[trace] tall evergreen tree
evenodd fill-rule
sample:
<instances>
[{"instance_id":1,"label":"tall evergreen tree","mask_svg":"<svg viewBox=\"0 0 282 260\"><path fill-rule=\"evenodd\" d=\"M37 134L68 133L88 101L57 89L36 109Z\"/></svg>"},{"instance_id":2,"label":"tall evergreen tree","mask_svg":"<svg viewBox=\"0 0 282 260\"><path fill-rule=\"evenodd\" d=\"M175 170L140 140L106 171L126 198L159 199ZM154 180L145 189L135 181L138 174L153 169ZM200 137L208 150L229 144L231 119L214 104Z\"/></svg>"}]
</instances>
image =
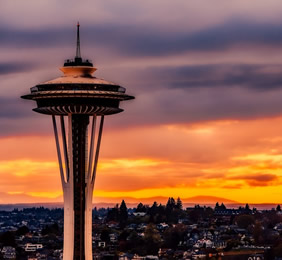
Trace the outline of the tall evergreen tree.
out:
<instances>
[{"instance_id":1,"label":"tall evergreen tree","mask_svg":"<svg viewBox=\"0 0 282 260\"><path fill-rule=\"evenodd\" d=\"M220 206L222 210L223 208L225 211L226 207L223 202L222 202Z\"/></svg>"},{"instance_id":2,"label":"tall evergreen tree","mask_svg":"<svg viewBox=\"0 0 282 260\"><path fill-rule=\"evenodd\" d=\"M179 196L177 199L176 206L176 208L181 209L183 208L183 205L181 200Z\"/></svg>"},{"instance_id":3,"label":"tall evergreen tree","mask_svg":"<svg viewBox=\"0 0 282 260\"><path fill-rule=\"evenodd\" d=\"M128 212L126 204L124 200L123 199L119 209L119 217L120 223L123 227L125 225L128 218Z\"/></svg>"},{"instance_id":4,"label":"tall evergreen tree","mask_svg":"<svg viewBox=\"0 0 282 260\"><path fill-rule=\"evenodd\" d=\"M108 210L107 217L108 221L118 221L119 217L119 206L117 203L116 206L113 208Z\"/></svg>"},{"instance_id":5,"label":"tall evergreen tree","mask_svg":"<svg viewBox=\"0 0 282 260\"><path fill-rule=\"evenodd\" d=\"M171 197L171 202L170 200L172 208L174 208L176 204L175 201L173 197Z\"/></svg>"},{"instance_id":6,"label":"tall evergreen tree","mask_svg":"<svg viewBox=\"0 0 282 260\"><path fill-rule=\"evenodd\" d=\"M136 212L143 212L147 213L148 208L149 207L141 203L140 203L137 205Z\"/></svg>"},{"instance_id":7,"label":"tall evergreen tree","mask_svg":"<svg viewBox=\"0 0 282 260\"><path fill-rule=\"evenodd\" d=\"M175 208L175 204L176 206L175 201L173 197L169 197L166 205L166 209L173 210L171 209Z\"/></svg>"}]
</instances>

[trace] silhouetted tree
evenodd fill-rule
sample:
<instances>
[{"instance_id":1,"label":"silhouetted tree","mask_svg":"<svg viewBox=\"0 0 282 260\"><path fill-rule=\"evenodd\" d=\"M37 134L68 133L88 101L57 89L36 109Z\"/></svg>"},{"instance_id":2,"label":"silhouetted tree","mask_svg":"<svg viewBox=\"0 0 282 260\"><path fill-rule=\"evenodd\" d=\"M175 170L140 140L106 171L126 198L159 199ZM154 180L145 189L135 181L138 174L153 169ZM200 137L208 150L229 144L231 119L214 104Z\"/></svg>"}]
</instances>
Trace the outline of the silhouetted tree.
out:
<instances>
[{"instance_id":1,"label":"silhouetted tree","mask_svg":"<svg viewBox=\"0 0 282 260\"><path fill-rule=\"evenodd\" d=\"M222 202L220 206L222 210L223 208L225 211L226 207L223 202Z\"/></svg>"},{"instance_id":2,"label":"silhouetted tree","mask_svg":"<svg viewBox=\"0 0 282 260\"><path fill-rule=\"evenodd\" d=\"M177 246L181 240L184 240L187 233L187 228L185 225L179 224L174 227L169 227L171 228L166 229L163 235L164 239L164 247L169 248L176 249L177 247Z\"/></svg>"},{"instance_id":3,"label":"silhouetted tree","mask_svg":"<svg viewBox=\"0 0 282 260\"><path fill-rule=\"evenodd\" d=\"M154 222L159 223L164 222L166 218L165 213L165 206L161 204L160 204L157 209L156 221Z\"/></svg>"},{"instance_id":4,"label":"silhouetted tree","mask_svg":"<svg viewBox=\"0 0 282 260\"><path fill-rule=\"evenodd\" d=\"M119 209L119 221L121 226L124 227L126 224L128 217L128 213L126 204L124 200L123 199Z\"/></svg>"},{"instance_id":5,"label":"silhouetted tree","mask_svg":"<svg viewBox=\"0 0 282 260\"><path fill-rule=\"evenodd\" d=\"M4 244L2 245L5 246L10 246L14 247L16 246L15 237L14 233L9 231L5 232L0 234L0 243Z\"/></svg>"},{"instance_id":6,"label":"silhouetted tree","mask_svg":"<svg viewBox=\"0 0 282 260\"><path fill-rule=\"evenodd\" d=\"M54 223L54 224L46 226L42 229L41 233L43 236L52 234L57 235L59 235L60 232L59 227L57 223Z\"/></svg>"},{"instance_id":7,"label":"silhouetted tree","mask_svg":"<svg viewBox=\"0 0 282 260\"><path fill-rule=\"evenodd\" d=\"M169 197L167 202L166 207L167 208L173 209L175 206L175 201L173 197Z\"/></svg>"},{"instance_id":8,"label":"silhouetted tree","mask_svg":"<svg viewBox=\"0 0 282 260\"><path fill-rule=\"evenodd\" d=\"M263 228L260 222L258 221L257 221L254 226L253 233L253 235L255 243L255 244L259 245L257 244L262 244L263 242Z\"/></svg>"},{"instance_id":9,"label":"silhouetted tree","mask_svg":"<svg viewBox=\"0 0 282 260\"><path fill-rule=\"evenodd\" d=\"M119 219L119 206L117 203L116 206L114 208L110 209L109 210L107 214L107 220L110 221L118 221Z\"/></svg>"},{"instance_id":10,"label":"silhouetted tree","mask_svg":"<svg viewBox=\"0 0 282 260\"><path fill-rule=\"evenodd\" d=\"M157 202L154 202L152 206L148 209L148 214L150 215L149 222L154 223L156 223L156 221L158 210L158 206Z\"/></svg>"},{"instance_id":11,"label":"silhouetted tree","mask_svg":"<svg viewBox=\"0 0 282 260\"><path fill-rule=\"evenodd\" d=\"M131 253L135 253L141 255L143 255L145 251L145 243L144 239L139 236L136 231L132 231L134 232L131 232L127 239L128 241L128 248Z\"/></svg>"},{"instance_id":12,"label":"silhouetted tree","mask_svg":"<svg viewBox=\"0 0 282 260\"><path fill-rule=\"evenodd\" d=\"M16 232L16 235L20 236L23 235L27 234L29 231L28 227L26 226L22 226L21 228L20 226Z\"/></svg>"},{"instance_id":13,"label":"silhouetted tree","mask_svg":"<svg viewBox=\"0 0 282 260\"><path fill-rule=\"evenodd\" d=\"M281 211L281 206L279 205L277 205L276 209L277 211Z\"/></svg>"},{"instance_id":14,"label":"silhouetted tree","mask_svg":"<svg viewBox=\"0 0 282 260\"><path fill-rule=\"evenodd\" d=\"M108 243L110 240L110 235L109 237L110 231L108 228L104 228L101 232L100 239L101 237L101 240Z\"/></svg>"},{"instance_id":15,"label":"silhouetted tree","mask_svg":"<svg viewBox=\"0 0 282 260\"><path fill-rule=\"evenodd\" d=\"M160 244L161 238L159 233L153 224L149 224L146 228L144 233L144 237L147 254L157 254Z\"/></svg>"},{"instance_id":16,"label":"silhouetted tree","mask_svg":"<svg viewBox=\"0 0 282 260\"><path fill-rule=\"evenodd\" d=\"M273 249L273 256L276 257L282 257L282 242L280 242L279 244L278 242L278 246L277 244Z\"/></svg>"},{"instance_id":17,"label":"silhouetted tree","mask_svg":"<svg viewBox=\"0 0 282 260\"><path fill-rule=\"evenodd\" d=\"M255 221L253 216L249 215L239 215L241 216L237 216L234 221L235 221L240 228L244 228L245 229L250 225L254 224Z\"/></svg>"},{"instance_id":18,"label":"silhouetted tree","mask_svg":"<svg viewBox=\"0 0 282 260\"><path fill-rule=\"evenodd\" d=\"M140 203L137 205L136 212L146 212L147 210L146 206L141 203Z\"/></svg>"},{"instance_id":19,"label":"silhouetted tree","mask_svg":"<svg viewBox=\"0 0 282 260\"><path fill-rule=\"evenodd\" d=\"M178 209L182 209L183 207L182 201L181 200L179 196L177 199L176 206Z\"/></svg>"}]
</instances>

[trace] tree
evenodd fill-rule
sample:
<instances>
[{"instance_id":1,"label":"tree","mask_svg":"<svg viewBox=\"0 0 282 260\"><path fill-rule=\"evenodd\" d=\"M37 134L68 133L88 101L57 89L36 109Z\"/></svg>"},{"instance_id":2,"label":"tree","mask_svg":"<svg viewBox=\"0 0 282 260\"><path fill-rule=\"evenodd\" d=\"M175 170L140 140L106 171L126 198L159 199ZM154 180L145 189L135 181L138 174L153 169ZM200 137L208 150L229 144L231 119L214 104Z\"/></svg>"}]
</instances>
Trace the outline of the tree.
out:
<instances>
[{"instance_id":1,"label":"tree","mask_svg":"<svg viewBox=\"0 0 282 260\"><path fill-rule=\"evenodd\" d=\"M141 255L143 255L145 250L144 239L143 239L138 235L136 231L131 231L127 239L128 241L128 248L131 253L135 253Z\"/></svg>"},{"instance_id":2,"label":"tree","mask_svg":"<svg viewBox=\"0 0 282 260\"><path fill-rule=\"evenodd\" d=\"M277 205L276 210L280 212L281 210L281 206L279 205Z\"/></svg>"},{"instance_id":3,"label":"tree","mask_svg":"<svg viewBox=\"0 0 282 260\"><path fill-rule=\"evenodd\" d=\"M109 237L110 231L108 228L104 228L101 232L101 237L100 235L101 240L108 243L110 240L110 235Z\"/></svg>"},{"instance_id":4,"label":"tree","mask_svg":"<svg viewBox=\"0 0 282 260\"><path fill-rule=\"evenodd\" d=\"M27 234L29 231L28 227L26 226L22 226L21 228L20 226L16 232L16 235L20 236L23 235Z\"/></svg>"},{"instance_id":5,"label":"tree","mask_svg":"<svg viewBox=\"0 0 282 260\"><path fill-rule=\"evenodd\" d=\"M282 257L282 242L279 242L279 244L273 248L273 253L274 255L272 256L278 257Z\"/></svg>"},{"instance_id":6,"label":"tree","mask_svg":"<svg viewBox=\"0 0 282 260\"><path fill-rule=\"evenodd\" d=\"M151 222L155 223L157 218L158 209L158 205L157 202L154 202L152 206L148 209L148 213L150 216L149 222Z\"/></svg>"},{"instance_id":7,"label":"tree","mask_svg":"<svg viewBox=\"0 0 282 260\"><path fill-rule=\"evenodd\" d=\"M166 206L165 211L166 221L169 223L176 223L178 222L178 218L182 210L177 208L175 201L173 197L169 197Z\"/></svg>"},{"instance_id":8,"label":"tree","mask_svg":"<svg viewBox=\"0 0 282 260\"><path fill-rule=\"evenodd\" d=\"M7 231L8 232L1 233L0 236L0 243L4 244L2 245L5 246L10 246L15 247L16 245L15 236L13 232Z\"/></svg>"},{"instance_id":9,"label":"tree","mask_svg":"<svg viewBox=\"0 0 282 260\"><path fill-rule=\"evenodd\" d=\"M165 206L161 204L160 204L157 209L156 219L156 223L160 223L165 221L166 220L165 211Z\"/></svg>"},{"instance_id":10,"label":"tree","mask_svg":"<svg viewBox=\"0 0 282 260\"><path fill-rule=\"evenodd\" d=\"M255 224L253 231L253 235L255 243L256 244L263 244L263 228L260 222L258 220Z\"/></svg>"},{"instance_id":11,"label":"tree","mask_svg":"<svg viewBox=\"0 0 282 260\"><path fill-rule=\"evenodd\" d=\"M45 226L42 230L41 233L43 236L52 234L57 235L61 232L60 231L59 227L57 223L53 223L55 224Z\"/></svg>"},{"instance_id":12,"label":"tree","mask_svg":"<svg viewBox=\"0 0 282 260\"><path fill-rule=\"evenodd\" d=\"M221 209L225 210L226 208L226 207L223 202L222 202L220 206L221 208Z\"/></svg>"},{"instance_id":13,"label":"tree","mask_svg":"<svg viewBox=\"0 0 282 260\"><path fill-rule=\"evenodd\" d=\"M158 250L160 245L161 237L159 233L153 224L149 224L146 228L144 233L144 237L147 254L157 254Z\"/></svg>"},{"instance_id":14,"label":"tree","mask_svg":"<svg viewBox=\"0 0 282 260\"><path fill-rule=\"evenodd\" d=\"M185 239L185 237L187 234L187 229L185 225L179 224L174 227L169 227L171 228L166 229L163 235L164 239L164 247L169 248L176 249L180 241Z\"/></svg>"},{"instance_id":15,"label":"tree","mask_svg":"<svg viewBox=\"0 0 282 260\"><path fill-rule=\"evenodd\" d=\"M181 200L179 196L177 199L176 206L178 209L182 209L183 207L182 201Z\"/></svg>"},{"instance_id":16,"label":"tree","mask_svg":"<svg viewBox=\"0 0 282 260\"><path fill-rule=\"evenodd\" d=\"M126 223L128 218L128 213L126 204L124 200L123 199L119 209L119 221L121 226L125 226Z\"/></svg>"},{"instance_id":17,"label":"tree","mask_svg":"<svg viewBox=\"0 0 282 260\"><path fill-rule=\"evenodd\" d=\"M140 202L137 206L136 212L146 212L147 209L146 206L141 203Z\"/></svg>"},{"instance_id":18,"label":"tree","mask_svg":"<svg viewBox=\"0 0 282 260\"><path fill-rule=\"evenodd\" d=\"M175 208L176 204L174 198L173 197L169 197L166 205L166 209L171 210L174 208Z\"/></svg>"},{"instance_id":19,"label":"tree","mask_svg":"<svg viewBox=\"0 0 282 260\"><path fill-rule=\"evenodd\" d=\"M237 223L238 227L246 229L249 226L253 224L254 224L255 221L253 216L249 215L240 215L235 218L235 222Z\"/></svg>"},{"instance_id":20,"label":"tree","mask_svg":"<svg viewBox=\"0 0 282 260\"><path fill-rule=\"evenodd\" d=\"M151 207L150 210L150 214L153 213L151 214L156 214L156 213L158 209L158 205L156 201L155 201Z\"/></svg>"},{"instance_id":21,"label":"tree","mask_svg":"<svg viewBox=\"0 0 282 260\"><path fill-rule=\"evenodd\" d=\"M116 206L108 211L107 216L108 221L118 221L119 215L119 206L117 203Z\"/></svg>"}]
</instances>

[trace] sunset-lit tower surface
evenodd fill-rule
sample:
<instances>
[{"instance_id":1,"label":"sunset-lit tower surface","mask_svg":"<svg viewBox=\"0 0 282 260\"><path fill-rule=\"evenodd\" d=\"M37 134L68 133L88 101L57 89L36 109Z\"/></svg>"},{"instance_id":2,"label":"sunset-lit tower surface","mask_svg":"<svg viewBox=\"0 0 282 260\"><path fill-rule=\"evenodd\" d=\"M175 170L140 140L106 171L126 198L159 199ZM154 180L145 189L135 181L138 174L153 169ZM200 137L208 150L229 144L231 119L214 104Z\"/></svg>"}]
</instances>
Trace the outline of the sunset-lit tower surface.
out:
<instances>
[{"instance_id":1,"label":"sunset-lit tower surface","mask_svg":"<svg viewBox=\"0 0 282 260\"><path fill-rule=\"evenodd\" d=\"M22 96L22 98L36 101L38 107L32 110L36 112L53 116L52 117L61 179L64 197L64 248L63 259L66 260L92 260L92 199L100 147L104 120L104 116L119 113L123 111L119 106L120 101L133 99L134 97L125 94L125 88L110 82L91 76L97 70L90 61L81 59L80 50L79 23L77 26L77 42L75 59L65 61L64 66L60 69L64 74L63 76L32 87L30 94ZM90 125L89 132L90 137L88 143L88 125ZM64 124L67 118L67 128ZM63 150L63 160L61 154L61 150ZM95 137L96 127L98 132ZM96 120L99 116L100 120Z\"/></svg>"}]
</instances>

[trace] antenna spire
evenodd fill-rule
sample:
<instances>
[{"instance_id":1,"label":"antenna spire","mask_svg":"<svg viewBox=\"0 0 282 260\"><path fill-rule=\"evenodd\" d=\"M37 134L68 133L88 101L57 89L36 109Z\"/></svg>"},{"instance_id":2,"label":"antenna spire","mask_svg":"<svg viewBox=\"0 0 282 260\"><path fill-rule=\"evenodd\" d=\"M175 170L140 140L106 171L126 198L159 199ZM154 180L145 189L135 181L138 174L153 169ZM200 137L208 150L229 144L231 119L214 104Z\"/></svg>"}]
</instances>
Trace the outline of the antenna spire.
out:
<instances>
[{"instance_id":1,"label":"antenna spire","mask_svg":"<svg viewBox=\"0 0 282 260\"><path fill-rule=\"evenodd\" d=\"M76 50L76 54L75 58L81 58L80 45L80 40L79 29L80 25L78 21L77 26L77 41Z\"/></svg>"}]
</instances>

